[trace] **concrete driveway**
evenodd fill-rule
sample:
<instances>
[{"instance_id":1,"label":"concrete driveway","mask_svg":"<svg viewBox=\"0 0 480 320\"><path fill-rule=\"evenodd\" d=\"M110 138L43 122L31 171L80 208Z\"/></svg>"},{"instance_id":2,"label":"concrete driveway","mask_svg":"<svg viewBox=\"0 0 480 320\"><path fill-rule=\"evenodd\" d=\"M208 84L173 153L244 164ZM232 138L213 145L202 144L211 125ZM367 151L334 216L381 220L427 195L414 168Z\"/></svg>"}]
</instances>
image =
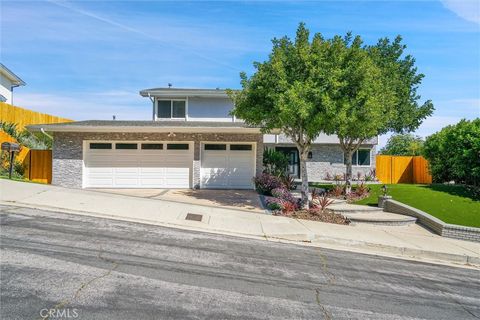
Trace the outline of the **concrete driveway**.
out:
<instances>
[{"instance_id":1,"label":"concrete driveway","mask_svg":"<svg viewBox=\"0 0 480 320\"><path fill-rule=\"evenodd\" d=\"M153 199L173 201L184 203L227 208L245 210L259 213L263 213L264 209L261 202L258 194L253 190L224 190L202 189L197 190L187 189L89 189L101 192L125 195L135 197Z\"/></svg>"}]
</instances>

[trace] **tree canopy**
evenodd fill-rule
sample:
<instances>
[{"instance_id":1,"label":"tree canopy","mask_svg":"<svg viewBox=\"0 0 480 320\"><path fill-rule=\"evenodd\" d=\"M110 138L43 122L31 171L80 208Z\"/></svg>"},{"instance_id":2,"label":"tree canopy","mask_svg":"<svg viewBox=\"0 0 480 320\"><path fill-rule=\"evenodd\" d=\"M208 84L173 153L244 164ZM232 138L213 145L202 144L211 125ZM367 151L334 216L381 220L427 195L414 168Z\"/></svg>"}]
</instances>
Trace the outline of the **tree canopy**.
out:
<instances>
[{"instance_id":1,"label":"tree canopy","mask_svg":"<svg viewBox=\"0 0 480 320\"><path fill-rule=\"evenodd\" d=\"M387 142L384 148L381 149L379 153L386 155L416 156L421 155L424 141L421 137L408 133L406 134L395 134L390 137Z\"/></svg>"},{"instance_id":2,"label":"tree canopy","mask_svg":"<svg viewBox=\"0 0 480 320\"><path fill-rule=\"evenodd\" d=\"M415 60L410 56L403 56L404 47L399 36L392 42L386 38L380 39L376 45L365 45L360 36L353 37L351 33L326 39L319 33L314 34L311 40L309 30L300 22L294 41L286 37L272 40L273 48L266 62L254 62L255 72L250 78L242 71L241 76L242 91L229 91L235 105L232 113L237 117L252 125L262 126L265 133L278 128L293 140L299 150L302 175L302 191L307 182L305 161L312 142L323 132L337 135L341 146L348 158L366 140L389 131L399 132L410 131L418 127L424 118L432 113L434 107L430 101L418 104L420 97L416 92L424 74L418 74L415 65ZM351 164L347 159L347 180L351 173Z\"/></svg>"},{"instance_id":3,"label":"tree canopy","mask_svg":"<svg viewBox=\"0 0 480 320\"><path fill-rule=\"evenodd\" d=\"M464 183L478 186L480 183L480 118L477 119L470 121L464 119L455 125L451 125L444 128L440 131L426 138L424 149L424 155L429 162L430 170L435 182L448 182L453 180L457 183Z\"/></svg>"}]
</instances>

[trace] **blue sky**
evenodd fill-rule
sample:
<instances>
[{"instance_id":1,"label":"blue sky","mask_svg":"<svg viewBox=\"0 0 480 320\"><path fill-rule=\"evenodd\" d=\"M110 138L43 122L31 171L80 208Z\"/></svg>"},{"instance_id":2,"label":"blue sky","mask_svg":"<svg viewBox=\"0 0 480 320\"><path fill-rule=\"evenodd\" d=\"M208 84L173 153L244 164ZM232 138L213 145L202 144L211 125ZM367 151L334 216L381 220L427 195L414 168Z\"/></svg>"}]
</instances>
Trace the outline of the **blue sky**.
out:
<instances>
[{"instance_id":1,"label":"blue sky","mask_svg":"<svg viewBox=\"0 0 480 320\"><path fill-rule=\"evenodd\" d=\"M252 61L262 61L267 58L273 37L293 36L299 22L304 21L312 32L320 32L328 37L350 31L363 37L367 43L374 43L380 37L402 35L408 47L407 52L416 58L419 71L426 75L420 90L423 99L432 99L437 110L416 132L423 137L463 118L473 119L480 116L480 14L479 2L475 0L445 1L402 1L398 2L376 1L321 1L281 2L217 1L213 2L159 1L3 1L1 5L1 61L25 81L27 86L15 89L15 104L32 109L78 120L91 119L111 119L113 114L119 119L150 119L151 105L148 99L139 96L138 91L145 88L166 86L170 82L174 87L239 88L239 71L253 72ZM381 137L382 146L387 137Z\"/></svg>"}]
</instances>

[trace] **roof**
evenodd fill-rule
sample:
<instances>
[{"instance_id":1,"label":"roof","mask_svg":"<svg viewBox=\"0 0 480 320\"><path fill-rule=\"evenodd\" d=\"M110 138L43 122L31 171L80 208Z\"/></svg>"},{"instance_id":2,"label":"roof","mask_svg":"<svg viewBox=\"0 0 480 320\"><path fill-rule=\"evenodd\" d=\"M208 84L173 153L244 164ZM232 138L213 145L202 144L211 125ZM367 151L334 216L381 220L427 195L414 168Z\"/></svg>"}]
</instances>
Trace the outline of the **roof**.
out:
<instances>
[{"instance_id":1,"label":"roof","mask_svg":"<svg viewBox=\"0 0 480 320\"><path fill-rule=\"evenodd\" d=\"M19 77L4 65L1 62L0 64L0 73L5 77L11 81L13 85L18 86L23 86L27 84Z\"/></svg>"},{"instance_id":2,"label":"roof","mask_svg":"<svg viewBox=\"0 0 480 320\"><path fill-rule=\"evenodd\" d=\"M219 89L203 89L181 88L152 88L150 89L145 89L140 91L140 95L144 97L152 96L153 97L167 97L171 98L180 97L205 97L224 98L228 98L227 90Z\"/></svg>"},{"instance_id":3,"label":"roof","mask_svg":"<svg viewBox=\"0 0 480 320\"><path fill-rule=\"evenodd\" d=\"M27 126L27 129L33 131L41 131L41 130L53 132L193 132L191 133L210 132L260 133L261 128L250 126L242 122L228 122L184 121L143 121L133 120L129 121L119 120L89 120L85 121L80 121L64 123L46 124L40 124Z\"/></svg>"}]
</instances>

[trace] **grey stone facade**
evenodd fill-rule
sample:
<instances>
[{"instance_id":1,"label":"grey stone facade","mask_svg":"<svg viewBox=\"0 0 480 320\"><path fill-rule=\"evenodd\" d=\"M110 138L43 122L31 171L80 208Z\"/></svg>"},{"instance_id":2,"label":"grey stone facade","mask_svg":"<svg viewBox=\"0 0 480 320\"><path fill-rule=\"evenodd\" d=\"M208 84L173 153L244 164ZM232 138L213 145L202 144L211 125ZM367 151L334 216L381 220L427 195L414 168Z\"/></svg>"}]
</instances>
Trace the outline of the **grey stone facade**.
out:
<instances>
[{"instance_id":1,"label":"grey stone facade","mask_svg":"<svg viewBox=\"0 0 480 320\"><path fill-rule=\"evenodd\" d=\"M346 171L346 167L343 163L344 155L340 145L336 144L312 144L312 158L307 160L307 173L310 182L318 182L326 180L327 173L333 176L338 174L343 176ZM370 166L353 166L352 170L353 172L353 176L356 177L358 172L363 176L370 173L371 170L375 168L375 156L376 150L375 145L366 144L359 147L362 149L370 149ZM281 143L277 144L266 144L264 145L270 148L281 147L291 147L295 145L291 144L284 144Z\"/></svg>"},{"instance_id":2,"label":"grey stone facade","mask_svg":"<svg viewBox=\"0 0 480 320\"><path fill-rule=\"evenodd\" d=\"M256 143L256 174L262 173L263 167L263 134L257 134L210 133L175 133L175 136L171 136L167 133L106 133L84 132L55 132L53 145L52 184L66 187L77 188L82 188L83 160L83 140L121 141L194 141L193 186L198 187L200 183L200 145L202 141L231 142L249 142Z\"/></svg>"},{"instance_id":3,"label":"grey stone facade","mask_svg":"<svg viewBox=\"0 0 480 320\"><path fill-rule=\"evenodd\" d=\"M480 228L469 227L457 225L449 224L420 210L394 200L386 200L384 206L384 211L416 217L418 222L439 235L446 237L469 241L480 242Z\"/></svg>"}]
</instances>

